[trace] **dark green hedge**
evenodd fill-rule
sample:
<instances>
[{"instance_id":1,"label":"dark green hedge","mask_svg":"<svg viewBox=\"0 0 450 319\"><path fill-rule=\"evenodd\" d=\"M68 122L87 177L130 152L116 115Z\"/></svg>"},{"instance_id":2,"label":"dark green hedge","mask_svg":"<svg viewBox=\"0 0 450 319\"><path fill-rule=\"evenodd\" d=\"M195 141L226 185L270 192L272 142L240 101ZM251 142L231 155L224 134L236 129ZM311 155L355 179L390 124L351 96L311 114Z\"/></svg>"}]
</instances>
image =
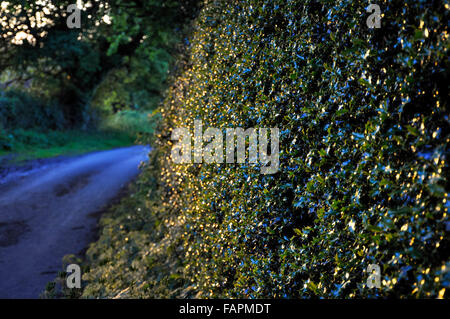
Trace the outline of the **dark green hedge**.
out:
<instances>
[{"instance_id":1,"label":"dark green hedge","mask_svg":"<svg viewBox=\"0 0 450 319\"><path fill-rule=\"evenodd\" d=\"M164 121L159 138L159 147L166 156L161 158L163 199L170 214L164 222L180 232L184 249L179 258L183 263L184 275L200 297L449 297L444 288L450 285L448 224L449 176L448 52L449 46L448 31L449 7L442 1L399 0L379 2L383 15L380 29L369 29L366 24L368 1L242 0L238 1L207 1L197 23L184 73L177 78L162 109ZM273 175L261 175L259 168L245 165L175 165L170 158L172 128L192 126L195 119L202 119L204 127L280 127L280 171ZM382 289L367 289L365 268L370 264L380 264L382 277Z\"/></svg>"},{"instance_id":2,"label":"dark green hedge","mask_svg":"<svg viewBox=\"0 0 450 319\"><path fill-rule=\"evenodd\" d=\"M60 129L64 127L65 123L64 113L53 103L47 103L23 91L11 89L6 91L0 91L0 128L11 129L16 128L29 129L33 128Z\"/></svg>"}]
</instances>

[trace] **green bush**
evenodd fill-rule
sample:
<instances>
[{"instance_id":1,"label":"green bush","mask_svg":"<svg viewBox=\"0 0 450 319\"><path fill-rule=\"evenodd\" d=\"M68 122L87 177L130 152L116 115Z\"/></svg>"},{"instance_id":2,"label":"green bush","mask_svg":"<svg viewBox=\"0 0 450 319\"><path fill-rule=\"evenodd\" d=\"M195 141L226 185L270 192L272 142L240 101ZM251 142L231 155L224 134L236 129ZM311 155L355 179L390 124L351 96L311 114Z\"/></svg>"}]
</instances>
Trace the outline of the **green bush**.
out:
<instances>
[{"instance_id":1,"label":"green bush","mask_svg":"<svg viewBox=\"0 0 450 319\"><path fill-rule=\"evenodd\" d=\"M177 226L183 239L184 276L191 281L192 289L204 297L449 297L445 289L450 283L449 241L446 231L449 203L449 166L448 69L448 5L440 1L387 1L381 5L383 16L381 29L369 29L366 24L368 2L352 1L325 1L243 0L239 1L207 1L198 21L185 71L175 82L161 111L164 123L160 131L159 148L166 155L161 158L161 178L164 206L171 213L164 223ZM193 127L194 119L202 119L204 127L280 127L280 171L273 175L261 175L259 169L245 166L196 164L176 166L170 159L170 132L175 127ZM381 265L382 289L366 288L368 264Z\"/></svg>"},{"instance_id":2,"label":"green bush","mask_svg":"<svg viewBox=\"0 0 450 319\"><path fill-rule=\"evenodd\" d=\"M46 103L36 98L25 92L17 90L8 90L0 94L0 126L2 126L6 129L13 129L17 128L28 129L34 128L57 129L64 128L65 124L64 116L61 110L54 104L50 103Z\"/></svg>"},{"instance_id":3,"label":"green bush","mask_svg":"<svg viewBox=\"0 0 450 319\"><path fill-rule=\"evenodd\" d=\"M207 0L197 21L188 52L178 67L179 73L160 111L163 119L158 131L152 164L139 179L137 193L124 200L110 216L104 216L102 237L87 251L91 268L84 278L88 282L84 297L223 297L258 298L447 297L450 282L449 241L447 234L449 199L449 171L448 64L448 6L439 1L388 1L380 5L383 15L381 29L369 29L366 25L368 1L259 0L219 1ZM175 165L170 158L172 129L179 127L193 127L194 119L202 119L204 127L278 127L281 132L279 173L261 176L258 166L211 164ZM381 265L381 289L369 289L366 285L368 264ZM156 169L160 175L156 182L153 174Z\"/></svg>"},{"instance_id":4,"label":"green bush","mask_svg":"<svg viewBox=\"0 0 450 319\"><path fill-rule=\"evenodd\" d=\"M156 124L159 119L159 114L150 112L129 110L124 110L117 113L108 116L101 121L99 128L103 130L121 131L126 132L129 134L144 133L152 134L154 132Z\"/></svg>"},{"instance_id":5,"label":"green bush","mask_svg":"<svg viewBox=\"0 0 450 319\"><path fill-rule=\"evenodd\" d=\"M0 151L8 151L12 150L13 146L13 136L8 132L0 127Z\"/></svg>"}]
</instances>

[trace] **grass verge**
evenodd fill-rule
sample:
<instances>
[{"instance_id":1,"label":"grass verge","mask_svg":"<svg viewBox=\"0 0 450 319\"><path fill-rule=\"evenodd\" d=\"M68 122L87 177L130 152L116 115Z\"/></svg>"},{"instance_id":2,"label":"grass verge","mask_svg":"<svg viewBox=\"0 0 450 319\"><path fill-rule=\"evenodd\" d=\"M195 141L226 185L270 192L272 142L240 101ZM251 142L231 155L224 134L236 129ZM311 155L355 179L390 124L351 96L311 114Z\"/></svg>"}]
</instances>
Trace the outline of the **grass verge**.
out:
<instances>
[{"instance_id":1,"label":"grass verge","mask_svg":"<svg viewBox=\"0 0 450 319\"><path fill-rule=\"evenodd\" d=\"M0 140L0 157L6 157L9 164L19 164L29 160L47 158L64 155L68 156L81 154L93 151L103 150L131 145L134 143L135 136L121 132L113 131L83 131L79 130L61 131L42 131L17 129L1 135Z\"/></svg>"}]
</instances>

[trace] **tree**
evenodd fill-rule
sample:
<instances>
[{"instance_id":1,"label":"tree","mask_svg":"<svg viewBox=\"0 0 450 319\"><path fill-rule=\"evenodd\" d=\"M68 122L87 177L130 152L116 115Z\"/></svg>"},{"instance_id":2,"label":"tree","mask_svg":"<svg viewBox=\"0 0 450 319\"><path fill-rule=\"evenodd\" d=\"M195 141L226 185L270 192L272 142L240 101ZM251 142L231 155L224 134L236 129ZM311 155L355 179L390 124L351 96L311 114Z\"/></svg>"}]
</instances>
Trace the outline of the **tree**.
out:
<instances>
[{"instance_id":1,"label":"tree","mask_svg":"<svg viewBox=\"0 0 450 319\"><path fill-rule=\"evenodd\" d=\"M28 80L33 79L33 88L43 97L55 100L59 103L71 125L75 125L81 120L86 107L96 90L106 78L117 70L126 70L125 74L128 92L134 90L144 92L160 92L158 81L167 71L167 65L160 60L166 60L175 39L172 35L196 10L195 0L173 1L152 0L146 1L122 1L118 0L102 1L87 1L81 6L81 29L70 29L67 25L67 8L73 1L46 0L33 2L23 0L1 1L0 28L0 70L9 74L5 87L14 83L21 84Z\"/></svg>"}]
</instances>

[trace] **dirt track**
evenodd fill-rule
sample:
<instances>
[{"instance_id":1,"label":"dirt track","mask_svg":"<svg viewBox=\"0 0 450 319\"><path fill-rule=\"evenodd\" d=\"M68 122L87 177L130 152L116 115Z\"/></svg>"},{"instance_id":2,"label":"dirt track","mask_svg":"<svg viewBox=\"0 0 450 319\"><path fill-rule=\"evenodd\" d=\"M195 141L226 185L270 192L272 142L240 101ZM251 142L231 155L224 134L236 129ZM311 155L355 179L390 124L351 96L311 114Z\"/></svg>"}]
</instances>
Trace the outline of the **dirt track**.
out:
<instances>
[{"instance_id":1,"label":"dirt track","mask_svg":"<svg viewBox=\"0 0 450 319\"><path fill-rule=\"evenodd\" d=\"M95 238L95 230L99 217L99 213L139 171L138 166L140 162L146 160L149 149L140 145L108 151L98 152L54 162L41 168L36 168L27 174L18 174L9 178L0 187L0 298L38 298L48 282L54 279L58 271L62 270L62 256L80 252Z\"/></svg>"}]
</instances>

